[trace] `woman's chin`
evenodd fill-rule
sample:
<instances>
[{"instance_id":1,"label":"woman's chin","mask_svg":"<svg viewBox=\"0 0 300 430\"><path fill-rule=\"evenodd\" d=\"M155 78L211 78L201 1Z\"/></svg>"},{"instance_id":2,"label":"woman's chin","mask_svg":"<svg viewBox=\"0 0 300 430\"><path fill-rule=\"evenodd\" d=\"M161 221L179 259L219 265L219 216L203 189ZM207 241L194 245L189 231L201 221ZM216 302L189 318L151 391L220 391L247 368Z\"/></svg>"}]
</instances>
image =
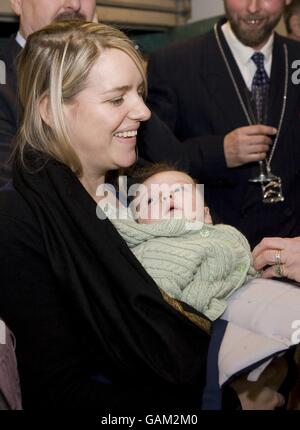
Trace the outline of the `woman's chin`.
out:
<instances>
[{"instance_id":1,"label":"woman's chin","mask_svg":"<svg viewBox=\"0 0 300 430\"><path fill-rule=\"evenodd\" d=\"M133 153L128 155L128 156L123 158L121 162L119 163L119 167L122 168L128 168L130 167L136 162L137 158L136 152L134 151Z\"/></svg>"}]
</instances>

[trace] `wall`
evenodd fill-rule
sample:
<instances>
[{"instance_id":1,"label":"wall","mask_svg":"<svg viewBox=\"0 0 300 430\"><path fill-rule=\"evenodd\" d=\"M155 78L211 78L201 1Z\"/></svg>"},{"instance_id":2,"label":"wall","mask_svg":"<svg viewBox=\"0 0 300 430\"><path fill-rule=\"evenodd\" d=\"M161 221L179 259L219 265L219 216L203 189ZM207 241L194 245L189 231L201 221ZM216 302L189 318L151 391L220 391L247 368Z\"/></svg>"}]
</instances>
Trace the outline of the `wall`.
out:
<instances>
[{"instance_id":1,"label":"wall","mask_svg":"<svg viewBox=\"0 0 300 430\"><path fill-rule=\"evenodd\" d=\"M222 0L192 0L192 12L190 22L196 21L215 16L221 15L224 13L223 2Z\"/></svg>"}]
</instances>

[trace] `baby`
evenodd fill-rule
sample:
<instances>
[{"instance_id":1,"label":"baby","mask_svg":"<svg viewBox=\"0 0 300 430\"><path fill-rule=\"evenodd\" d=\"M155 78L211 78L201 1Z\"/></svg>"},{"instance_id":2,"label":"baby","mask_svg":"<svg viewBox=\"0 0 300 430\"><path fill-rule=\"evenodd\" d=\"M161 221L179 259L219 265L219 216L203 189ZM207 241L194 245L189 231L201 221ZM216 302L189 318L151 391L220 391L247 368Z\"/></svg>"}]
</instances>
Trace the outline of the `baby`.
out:
<instances>
[{"instance_id":1,"label":"baby","mask_svg":"<svg viewBox=\"0 0 300 430\"><path fill-rule=\"evenodd\" d=\"M255 270L251 267L252 259L249 244L243 235L233 227L226 225L213 225L209 213L208 208L204 208L204 202L202 188L194 182L192 178L185 173L180 171L172 170L167 166L161 164L142 170L138 179L140 183L137 188L136 196L129 206L127 219L121 216L117 217L107 214L132 251L160 288L173 298L183 301L207 316L211 320L217 319L224 311L226 307L226 299L248 279L256 275Z\"/></svg>"},{"instance_id":2,"label":"baby","mask_svg":"<svg viewBox=\"0 0 300 430\"><path fill-rule=\"evenodd\" d=\"M249 244L245 237L236 229L227 225L213 225L208 208L204 206L203 190L190 176L167 165L158 164L139 171L135 177L137 184L133 198L128 207L122 206L117 209L111 205L107 205L107 201L100 204L139 261L161 289L173 298L189 304L212 320L219 318L226 309L226 302L230 295L245 283L248 279L258 276L252 265L252 258ZM286 373L285 364L278 366L278 358L267 367L256 382L249 382L244 375L232 383L240 398L243 409L274 409L284 404L284 398L277 391Z\"/></svg>"}]
</instances>

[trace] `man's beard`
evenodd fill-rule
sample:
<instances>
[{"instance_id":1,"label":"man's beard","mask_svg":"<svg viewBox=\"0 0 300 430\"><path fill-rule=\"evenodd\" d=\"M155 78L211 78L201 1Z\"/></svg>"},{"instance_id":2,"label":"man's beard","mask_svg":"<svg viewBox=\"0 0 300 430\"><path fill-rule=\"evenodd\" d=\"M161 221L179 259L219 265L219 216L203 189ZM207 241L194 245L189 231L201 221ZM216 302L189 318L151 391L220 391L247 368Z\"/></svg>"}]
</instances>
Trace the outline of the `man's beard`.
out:
<instances>
[{"instance_id":1,"label":"man's beard","mask_svg":"<svg viewBox=\"0 0 300 430\"><path fill-rule=\"evenodd\" d=\"M228 9L225 4L226 14L227 18L231 25L232 30L235 35L239 40L242 43L246 46L254 47L254 48L261 45L268 40L270 36L279 22L281 18L282 12L278 13L275 17L266 22L261 28L257 29L253 28L245 29L240 25L239 21L235 20ZM264 15L253 14L249 14L242 19L249 20L259 20L264 19Z\"/></svg>"},{"instance_id":2,"label":"man's beard","mask_svg":"<svg viewBox=\"0 0 300 430\"><path fill-rule=\"evenodd\" d=\"M61 13L55 17L54 22L58 21L75 20L80 20L85 21L88 19L84 15L76 11L66 11Z\"/></svg>"}]
</instances>

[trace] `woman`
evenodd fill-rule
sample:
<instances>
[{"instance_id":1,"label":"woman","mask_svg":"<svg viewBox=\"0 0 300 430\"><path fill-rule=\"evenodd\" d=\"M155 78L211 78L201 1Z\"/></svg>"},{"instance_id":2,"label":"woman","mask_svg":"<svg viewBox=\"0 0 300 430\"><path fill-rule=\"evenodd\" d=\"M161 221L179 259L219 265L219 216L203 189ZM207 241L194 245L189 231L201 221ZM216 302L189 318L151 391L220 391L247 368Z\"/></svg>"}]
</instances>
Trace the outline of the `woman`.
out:
<instances>
[{"instance_id":1,"label":"woman","mask_svg":"<svg viewBox=\"0 0 300 430\"><path fill-rule=\"evenodd\" d=\"M1 288L0 314L17 337L17 352L24 407L107 408L134 410L168 407L173 409L199 408L205 377L205 366L209 337L209 321L178 302L165 302L154 282L140 265L109 221L96 218L97 189L109 171L128 167L136 161L135 149L139 126L151 116L142 99L146 90L145 75L141 58L127 37L117 30L104 25L74 22L62 22L50 26L30 36L21 57L19 67L19 87L21 104L25 108L17 141L13 184L0 191L0 234Z\"/></svg>"}]
</instances>

